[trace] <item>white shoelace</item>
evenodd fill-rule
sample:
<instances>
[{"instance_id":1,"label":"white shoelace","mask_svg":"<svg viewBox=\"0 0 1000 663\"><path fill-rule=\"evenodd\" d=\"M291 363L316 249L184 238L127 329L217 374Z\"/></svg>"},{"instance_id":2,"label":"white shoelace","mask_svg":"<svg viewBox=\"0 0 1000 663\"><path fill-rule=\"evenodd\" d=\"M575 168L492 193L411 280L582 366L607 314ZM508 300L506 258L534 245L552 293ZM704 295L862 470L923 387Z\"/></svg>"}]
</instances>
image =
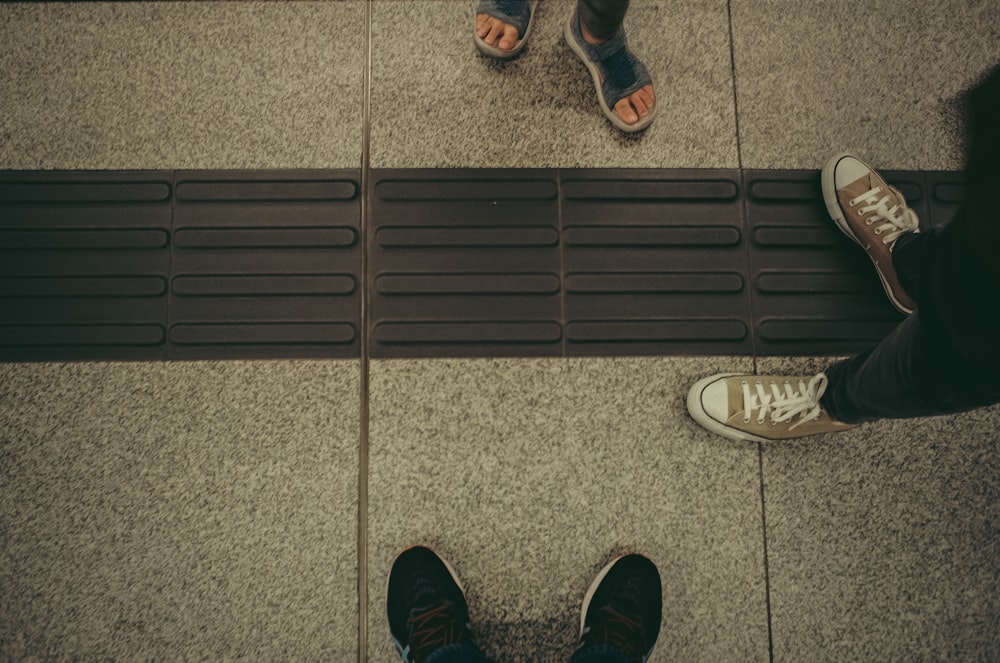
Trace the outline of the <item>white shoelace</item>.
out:
<instances>
[{"instance_id":1,"label":"white shoelace","mask_svg":"<svg viewBox=\"0 0 1000 663\"><path fill-rule=\"evenodd\" d=\"M903 203L896 204L889 208L886 204L892 197L890 193L886 192L880 197L883 190L883 186L877 186L867 192L849 201L851 207L863 202L867 204L859 209L862 214L873 213L866 220L866 225L872 225L875 221L881 224L876 226L875 233L879 235L886 233L882 240L884 244L892 245L902 234L918 230L919 221L915 213Z\"/></svg>"},{"instance_id":2,"label":"white shoelace","mask_svg":"<svg viewBox=\"0 0 1000 663\"><path fill-rule=\"evenodd\" d=\"M825 373L819 373L807 382L803 379L795 385L788 381L783 382L784 391L780 390L778 381L771 381L771 391L766 390L762 381L755 381L755 393L751 389L749 380L743 381L742 386L744 401L744 423L750 423L753 410L759 410L756 423L764 424L770 412L771 424L790 422L797 415L801 415L801 419L788 428L791 430L808 421L818 419L822 410L819 401L826 389L828 382Z\"/></svg>"}]
</instances>

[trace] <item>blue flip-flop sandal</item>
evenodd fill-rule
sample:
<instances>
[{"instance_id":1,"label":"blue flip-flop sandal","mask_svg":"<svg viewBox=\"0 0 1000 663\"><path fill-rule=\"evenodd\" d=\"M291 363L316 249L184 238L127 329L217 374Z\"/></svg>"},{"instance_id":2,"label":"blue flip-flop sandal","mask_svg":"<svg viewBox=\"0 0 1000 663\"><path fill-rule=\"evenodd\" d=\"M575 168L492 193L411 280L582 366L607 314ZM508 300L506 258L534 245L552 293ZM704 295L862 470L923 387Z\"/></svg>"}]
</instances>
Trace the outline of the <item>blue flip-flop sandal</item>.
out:
<instances>
[{"instance_id":1,"label":"blue flip-flop sandal","mask_svg":"<svg viewBox=\"0 0 1000 663\"><path fill-rule=\"evenodd\" d=\"M646 68L628 48L624 30L621 26L614 37L605 42L596 45L587 43L582 35L578 13L573 11L564 27L564 39L591 73L601 108L605 116L620 130L629 133L641 131L649 126L655 118L658 105L654 104L653 108L647 116L630 125L624 122L614 111L615 104L647 85L652 85L652 80Z\"/></svg>"},{"instance_id":2,"label":"blue flip-flop sandal","mask_svg":"<svg viewBox=\"0 0 1000 663\"><path fill-rule=\"evenodd\" d=\"M479 37L474 28L473 36L477 48L486 55L503 60L513 59L524 49L532 29L537 8L538 0L480 0L475 15L486 14L516 27L519 35L519 39L511 50L504 50L488 44Z\"/></svg>"}]
</instances>

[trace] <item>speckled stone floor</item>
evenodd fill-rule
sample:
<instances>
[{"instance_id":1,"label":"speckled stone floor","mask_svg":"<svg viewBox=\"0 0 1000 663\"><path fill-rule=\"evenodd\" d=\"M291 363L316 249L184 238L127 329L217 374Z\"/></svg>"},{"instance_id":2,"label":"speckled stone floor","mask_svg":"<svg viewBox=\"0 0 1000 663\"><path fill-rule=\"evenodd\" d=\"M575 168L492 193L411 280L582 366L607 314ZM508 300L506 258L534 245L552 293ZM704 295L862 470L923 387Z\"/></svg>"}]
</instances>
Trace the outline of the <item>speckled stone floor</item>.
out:
<instances>
[{"instance_id":1,"label":"speckled stone floor","mask_svg":"<svg viewBox=\"0 0 1000 663\"><path fill-rule=\"evenodd\" d=\"M664 621L654 661L1000 660L1000 408L914 421L874 423L842 434L765 447L717 439L687 418L683 398L693 379L721 370L820 371L829 357L705 357L383 360L0 364L0 660L254 659L394 661L384 614L386 574L395 553L411 543L433 544L459 569L485 651L505 661L561 661L571 654L580 601L594 573L616 552L638 549L658 563L664 583ZM587 73L559 39L572 0L542 0L537 33L522 58L503 66L485 60L472 47L472 0L346 0L323 2L4 3L0 14L0 170L468 167L818 168L832 151L855 149L884 169L954 170L962 164L955 97L998 58L1000 15L993 0L921 5L895 0L872 5L830 0L796 6L772 0L636 0L625 22L631 42L652 71L661 105L656 125L640 137L622 137L601 117Z\"/></svg>"}]
</instances>

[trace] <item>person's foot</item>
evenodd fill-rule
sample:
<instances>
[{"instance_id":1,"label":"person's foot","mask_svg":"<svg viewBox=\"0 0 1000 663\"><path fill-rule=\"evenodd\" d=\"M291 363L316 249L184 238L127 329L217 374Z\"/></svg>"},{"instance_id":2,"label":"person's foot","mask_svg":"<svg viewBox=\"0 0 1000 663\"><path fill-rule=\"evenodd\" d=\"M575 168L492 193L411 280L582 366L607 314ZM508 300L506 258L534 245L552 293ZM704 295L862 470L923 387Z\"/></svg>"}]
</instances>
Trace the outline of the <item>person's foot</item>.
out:
<instances>
[{"instance_id":1,"label":"person's foot","mask_svg":"<svg viewBox=\"0 0 1000 663\"><path fill-rule=\"evenodd\" d=\"M517 27L487 14L477 14L475 31L477 36L487 44L505 51L511 51L519 40L520 36Z\"/></svg>"},{"instance_id":2,"label":"person's foot","mask_svg":"<svg viewBox=\"0 0 1000 663\"><path fill-rule=\"evenodd\" d=\"M650 83L618 101L613 108L614 112L624 122L629 125L634 125L651 114L655 105L655 95L652 83ZM580 23L581 33L584 39L588 44L597 45L605 43L607 39L598 39L589 32L582 20Z\"/></svg>"},{"instance_id":3,"label":"person's foot","mask_svg":"<svg viewBox=\"0 0 1000 663\"><path fill-rule=\"evenodd\" d=\"M827 388L827 378L823 372L813 376L760 376L741 374L719 374L707 377L694 384L689 392L687 402L689 413L695 421L714 433L731 439L744 441L767 442L846 430L856 425L834 421L821 405L820 400Z\"/></svg>"},{"instance_id":4,"label":"person's foot","mask_svg":"<svg viewBox=\"0 0 1000 663\"><path fill-rule=\"evenodd\" d=\"M564 37L567 44L581 60L591 74L597 93L598 101L602 111L615 127L627 133L639 132L651 124L656 114L656 99L652 80L647 69L629 48L623 27L619 26L615 35L609 39L597 39L586 27L575 10L564 25Z\"/></svg>"},{"instance_id":5,"label":"person's foot","mask_svg":"<svg viewBox=\"0 0 1000 663\"><path fill-rule=\"evenodd\" d=\"M476 13L475 29L474 33L476 46L486 55L504 60L513 58L523 50L531 31L537 6L537 0L480 0Z\"/></svg>"},{"instance_id":6,"label":"person's foot","mask_svg":"<svg viewBox=\"0 0 1000 663\"><path fill-rule=\"evenodd\" d=\"M404 551L395 559L389 578L387 592L387 611L391 635L404 663L421 663L436 650L445 646L459 643L473 645L467 602L454 570L431 549L417 546Z\"/></svg>"},{"instance_id":7,"label":"person's foot","mask_svg":"<svg viewBox=\"0 0 1000 663\"><path fill-rule=\"evenodd\" d=\"M632 554L619 557L604 567L593 582L585 596L581 610L581 629L577 653L581 654L590 647L610 646L622 652L630 663L645 663L651 654L659 633L662 616L662 588L659 574L654 563L642 555Z\"/></svg>"},{"instance_id":8,"label":"person's foot","mask_svg":"<svg viewBox=\"0 0 1000 663\"><path fill-rule=\"evenodd\" d=\"M829 160L822 170L821 180L824 198L829 214L841 231L865 249L874 264L887 295L896 308L906 314L912 313L917 306L900 284L892 262L892 252L898 238L908 233L919 232L919 221L915 213L907 207L904 197L898 190L888 185L879 173L855 156L843 152Z\"/></svg>"}]
</instances>

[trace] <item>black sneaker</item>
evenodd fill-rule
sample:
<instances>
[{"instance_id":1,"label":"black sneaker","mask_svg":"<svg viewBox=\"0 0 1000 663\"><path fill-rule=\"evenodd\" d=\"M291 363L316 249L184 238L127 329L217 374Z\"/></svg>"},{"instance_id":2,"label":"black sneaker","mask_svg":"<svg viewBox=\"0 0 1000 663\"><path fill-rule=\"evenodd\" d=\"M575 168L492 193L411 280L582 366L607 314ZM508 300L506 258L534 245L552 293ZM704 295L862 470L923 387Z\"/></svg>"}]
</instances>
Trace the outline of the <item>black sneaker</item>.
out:
<instances>
[{"instance_id":1,"label":"black sneaker","mask_svg":"<svg viewBox=\"0 0 1000 663\"><path fill-rule=\"evenodd\" d=\"M662 589L659 574L654 563L642 555L630 554L615 559L602 569L585 596L581 612L581 635L577 651L595 645L604 644L611 645L622 651L630 663L645 663L651 654L659 633L662 613Z\"/></svg>"},{"instance_id":2,"label":"black sneaker","mask_svg":"<svg viewBox=\"0 0 1000 663\"><path fill-rule=\"evenodd\" d=\"M395 560L389 577L387 593L387 611L391 635L404 663L421 663L432 653L443 646L462 643L472 645L472 632L469 624L468 607L462 588L454 571L448 564L429 548L417 546L403 551Z\"/></svg>"}]
</instances>

